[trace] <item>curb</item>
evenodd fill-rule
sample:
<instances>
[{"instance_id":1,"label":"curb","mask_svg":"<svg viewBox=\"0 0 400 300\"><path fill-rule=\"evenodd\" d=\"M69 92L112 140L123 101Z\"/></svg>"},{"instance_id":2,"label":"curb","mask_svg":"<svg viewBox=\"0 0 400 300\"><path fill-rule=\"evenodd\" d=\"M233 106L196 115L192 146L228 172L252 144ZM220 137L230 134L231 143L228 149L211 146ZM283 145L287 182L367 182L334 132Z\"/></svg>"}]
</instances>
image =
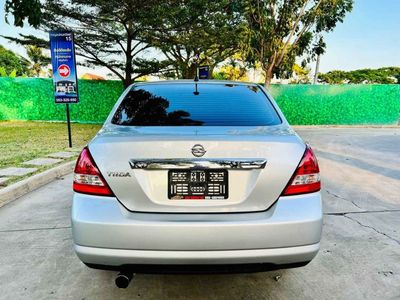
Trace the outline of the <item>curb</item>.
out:
<instances>
[{"instance_id":1,"label":"curb","mask_svg":"<svg viewBox=\"0 0 400 300\"><path fill-rule=\"evenodd\" d=\"M15 183L0 190L0 207L5 205L32 191L37 189L46 184L51 182L57 178L64 176L72 172L75 165L75 160L70 162L66 163L45 171L23 180Z\"/></svg>"}]
</instances>

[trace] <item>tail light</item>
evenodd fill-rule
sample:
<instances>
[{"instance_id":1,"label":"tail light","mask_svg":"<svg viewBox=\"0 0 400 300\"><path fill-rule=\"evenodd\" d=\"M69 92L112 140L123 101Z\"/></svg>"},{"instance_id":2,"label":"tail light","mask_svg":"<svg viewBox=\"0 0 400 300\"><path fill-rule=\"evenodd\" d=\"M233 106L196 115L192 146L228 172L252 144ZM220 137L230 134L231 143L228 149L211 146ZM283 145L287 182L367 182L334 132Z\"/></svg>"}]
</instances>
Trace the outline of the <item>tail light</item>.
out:
<instances>
[{"instance_id":1,"label":"tail light","mask_svg":"<svg viewBox=\"0 0 400 300\"><path fill-rule=\"evenodd\" d=\"M319 168L317 160L311 148L307 144L305 152L301 161L290 181L286 188L282 194L283 196L302 194L316 192L321 189L321 184L320 179Z\"/></svg>"},{"instance_id":2,"label":"tail light","mask_svg":"<svg viewBox=\"0 0 400 300\"><path fill-rule=\"evenodd\" d=\"M73 191L80 193L105 196L113 196L113 193L104 179L96 165L87 147L85 147L80 154L77 161L74 172Z\"/></svg>"}]
</instances>

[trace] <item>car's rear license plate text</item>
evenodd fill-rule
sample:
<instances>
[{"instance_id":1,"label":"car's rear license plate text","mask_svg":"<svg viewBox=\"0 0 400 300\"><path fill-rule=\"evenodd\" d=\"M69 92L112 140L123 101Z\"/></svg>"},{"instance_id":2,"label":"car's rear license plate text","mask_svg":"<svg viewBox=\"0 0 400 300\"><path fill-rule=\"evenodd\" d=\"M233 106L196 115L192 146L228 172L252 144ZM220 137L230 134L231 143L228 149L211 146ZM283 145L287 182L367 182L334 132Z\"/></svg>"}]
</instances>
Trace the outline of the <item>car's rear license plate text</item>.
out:
<instances>
[{"instance_id":1,"label":"car's rear license plate text","mask_svg":"<svg viewBox=\"0 0 400 300\"><path fill-rule=\"evenodd\" d=\"M179 199L184 200L207 200L228 199L228 170L207 169L202 170L168 170L168 184L169 188L168 193L168 198L175 200Z\"/></svg>"}]
</instances>

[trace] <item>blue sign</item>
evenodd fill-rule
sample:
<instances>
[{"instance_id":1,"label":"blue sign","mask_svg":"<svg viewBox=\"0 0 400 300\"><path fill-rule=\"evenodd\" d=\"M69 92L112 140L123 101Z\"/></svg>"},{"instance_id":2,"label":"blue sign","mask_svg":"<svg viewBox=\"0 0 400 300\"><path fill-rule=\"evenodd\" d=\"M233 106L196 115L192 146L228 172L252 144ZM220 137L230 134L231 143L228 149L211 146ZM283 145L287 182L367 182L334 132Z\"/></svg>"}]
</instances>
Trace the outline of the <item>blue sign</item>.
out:
<instances>
[{"instance_id":1,"label":"blue sign","mask_svg":"<svg viewBox=\"0 0 400 300\"><path fill-rule=\"evenodd\" d=\"M55 98L55 103L79 103L78 93L77 78L75 54L74 41L72 32L57 32L53 31L49 33L50 39L51 61L52 59L53 78Z\"/></svg>"}]
</instances>

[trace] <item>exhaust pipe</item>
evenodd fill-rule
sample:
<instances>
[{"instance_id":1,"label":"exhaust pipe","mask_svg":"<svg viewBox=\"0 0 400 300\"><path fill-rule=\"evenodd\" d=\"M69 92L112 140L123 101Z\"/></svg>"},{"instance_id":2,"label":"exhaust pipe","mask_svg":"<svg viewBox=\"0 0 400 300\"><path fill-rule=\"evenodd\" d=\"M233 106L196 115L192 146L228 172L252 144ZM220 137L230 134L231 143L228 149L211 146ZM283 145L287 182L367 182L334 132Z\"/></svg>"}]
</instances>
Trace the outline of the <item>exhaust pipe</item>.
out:
<instances>
[{"instance_id":1,"label":"exhaust pipe","mask_svg":"<svg viewBox=\"0 0 400 300\"><path fill-rule=\"evenodd\" d=\"M131 271L121 271L117 276L115 280L115 283L118 288L124 288L124 289L128 287L133 277L133 272Z\"/></svg>"}]
</instances>

